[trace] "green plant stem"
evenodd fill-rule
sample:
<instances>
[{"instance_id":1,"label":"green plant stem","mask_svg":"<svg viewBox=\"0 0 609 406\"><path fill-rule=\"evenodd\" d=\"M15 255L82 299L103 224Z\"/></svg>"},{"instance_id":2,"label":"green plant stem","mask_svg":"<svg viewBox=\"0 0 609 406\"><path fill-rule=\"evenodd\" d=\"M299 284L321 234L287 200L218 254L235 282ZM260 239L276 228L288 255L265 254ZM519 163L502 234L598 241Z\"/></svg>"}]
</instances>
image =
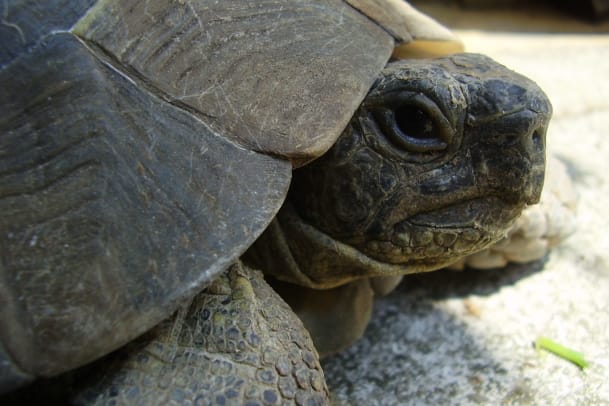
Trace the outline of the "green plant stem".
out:
<instances>
[{"instance_id":1,"label":"green plant stem","mask_svg":"<svg viewBox=\"0 0 609 406\"><path fill-rule=\"evenodd\" d=\"M584 358L583 354L574 350L568 348L546 337L538 337L535 341L535 347L538 349L542 349L552 353L575 364L581 368L586 368L589 364Z\"/></svg>"}]
</instances>

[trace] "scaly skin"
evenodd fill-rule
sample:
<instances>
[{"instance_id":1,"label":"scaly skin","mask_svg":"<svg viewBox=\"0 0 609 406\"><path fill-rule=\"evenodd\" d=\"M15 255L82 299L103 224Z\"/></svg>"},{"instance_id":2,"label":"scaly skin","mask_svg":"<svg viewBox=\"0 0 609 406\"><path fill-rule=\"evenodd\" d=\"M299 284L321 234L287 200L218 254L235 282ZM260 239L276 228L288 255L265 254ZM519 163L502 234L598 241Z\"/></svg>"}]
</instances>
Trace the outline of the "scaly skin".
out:
<instances>
[{"instance_id":1,"label":"scaly skin","mask_svg":"<svg viewBox=\"0 0 609 406\"><path fill-rule=\"evenodd\" d=\"M236 264L172 318L166 321L137 341L90 367L91 375L83 382L77 382L76 402L83 404L171 404L216 404L255 405L280 404L284 401L310 405L320 405L328 402L328 393L316 351L307 331L285 303L264 281L260 272Z\"/></svg>"}]
</instances>

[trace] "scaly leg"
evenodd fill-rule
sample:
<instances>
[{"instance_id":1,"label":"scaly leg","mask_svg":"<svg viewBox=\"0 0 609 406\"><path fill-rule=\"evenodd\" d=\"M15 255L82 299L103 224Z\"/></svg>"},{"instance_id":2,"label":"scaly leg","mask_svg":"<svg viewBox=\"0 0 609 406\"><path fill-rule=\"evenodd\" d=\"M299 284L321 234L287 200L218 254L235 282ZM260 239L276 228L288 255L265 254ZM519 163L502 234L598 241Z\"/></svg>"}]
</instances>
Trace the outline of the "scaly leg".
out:
<instances>
[{"instance_id":1,"label":"scaly leg","mask_svg":"<svg viewBox=\"0 0 609 406\"><path fill-rule=\"evenodd\" d=\"M76 395L76 402L90 404L219 404L259 405L292 403L299 404L328 404L328 393L317 353L306 330L292 311L266 283L261 274L238 263L234 265L187 306L142 338L98 364L84 386Z\"/></svg>"}]
</instances>

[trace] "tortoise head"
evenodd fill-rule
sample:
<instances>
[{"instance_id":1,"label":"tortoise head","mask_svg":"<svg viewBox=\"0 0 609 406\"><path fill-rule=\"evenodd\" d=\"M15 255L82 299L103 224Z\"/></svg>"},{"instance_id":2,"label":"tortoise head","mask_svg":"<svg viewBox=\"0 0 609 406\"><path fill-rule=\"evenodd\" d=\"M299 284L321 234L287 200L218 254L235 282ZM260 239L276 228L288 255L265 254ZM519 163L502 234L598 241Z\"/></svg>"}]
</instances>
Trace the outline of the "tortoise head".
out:
<instances>
[{"instance_id":1,"label":"tortoise head","mask_svg":"<svg viewBox=\"0 0 609 406\"><path fill-rule=\"evenodd\" d=\"M542 90L530 80L481 55L461 54L439 59L398 61L388 65L337 142L328 153L308 166L296 170L288 198L304 221L335 239L378 261L432 270L481 249L501 239L525 206L538 202L543 183L545 160L545 133L551 113L551 105Z\"/></svg>"}]
</instances>

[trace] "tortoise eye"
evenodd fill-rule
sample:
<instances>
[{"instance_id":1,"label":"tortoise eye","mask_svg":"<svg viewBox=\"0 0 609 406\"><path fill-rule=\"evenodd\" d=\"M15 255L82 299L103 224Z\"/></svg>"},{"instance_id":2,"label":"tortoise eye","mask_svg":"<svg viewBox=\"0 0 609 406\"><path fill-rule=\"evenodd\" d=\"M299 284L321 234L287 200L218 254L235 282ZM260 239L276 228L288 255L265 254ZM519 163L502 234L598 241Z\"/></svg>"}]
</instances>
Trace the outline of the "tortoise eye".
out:
<instances>
[{"instance_id":1,"label":"tortoise eye","mask_svg":"<svg viewBox=\"0 0 609 406\"><path fill-rule=\"evenodd\" d=\"M401 150L413 153L421 153L440 152L447 148L452 136L452 131L450 125L435 103L423 96L419 95L405 99L399 100L375 111L374 114L385 136L390 143Z\"/></svg>"},{"instance_id":2,"label":"tortoise eye","mask_svg":"<svg viewBox=\"0 0 609 406\"><path fill-rule=\"evenodd\" d=\"M411 106L402 106L392 111L395 124L389 134L393 142L415 152L422 152L443 150L447 147L446 143L438 133L437 126L429 115L421 109Z\"/></svg>"}]
</instances>

